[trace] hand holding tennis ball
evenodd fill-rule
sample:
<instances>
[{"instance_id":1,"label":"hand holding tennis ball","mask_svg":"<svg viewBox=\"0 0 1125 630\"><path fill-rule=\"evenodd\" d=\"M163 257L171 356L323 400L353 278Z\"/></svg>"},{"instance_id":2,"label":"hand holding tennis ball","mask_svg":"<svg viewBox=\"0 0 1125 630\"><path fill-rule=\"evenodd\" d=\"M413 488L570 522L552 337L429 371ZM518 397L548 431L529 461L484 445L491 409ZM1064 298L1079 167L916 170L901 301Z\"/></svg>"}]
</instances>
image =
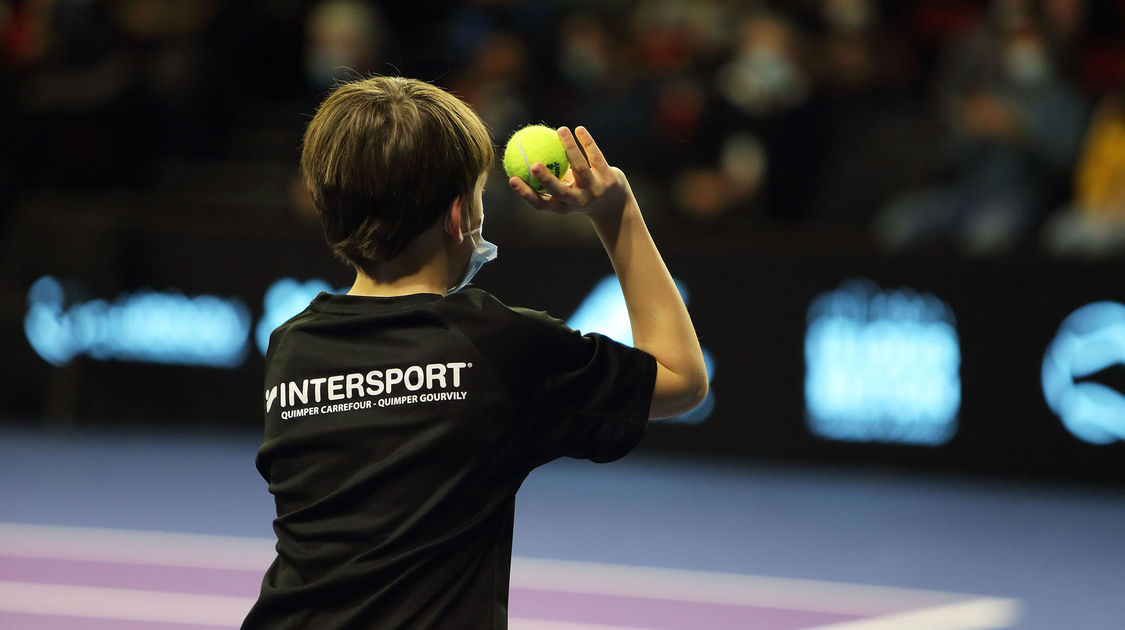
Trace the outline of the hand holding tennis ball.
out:
<instances>
[{"instance_id":1,"label":"hand holding tennis ball","mask_svg":"<svg viewBox=\"0 0 1125 630\"><path fill-rule=\"evenodd\" d=\"M560 127L557 131L541 126L531 126L516 132L506 147L504 158L505 169L510 176L509 185L530 205L538 209L564 214L574 212L585 214L596 220L620 216L629 206L639 212L625 175L620 169L610 166L589 132L583 127L577 127L573 135L567 127Z\"/></svg>"},{"instance_id":2,"label":"hand holding tennis ball","mask_svg":"<svg viewBox=\"0 0 1125 630\"><path fill-rule=\"evenodd\" d=\"M532 164L541 163L558 178L562 178L569 169L569 162L564 148L555 130L543 125L529 125L518 130L511 136L504 151L503 162L505 171L509 177L517 177L530 185L534 191L543 192L542 183L531 173Z\"/></svg>"}]
</instances>

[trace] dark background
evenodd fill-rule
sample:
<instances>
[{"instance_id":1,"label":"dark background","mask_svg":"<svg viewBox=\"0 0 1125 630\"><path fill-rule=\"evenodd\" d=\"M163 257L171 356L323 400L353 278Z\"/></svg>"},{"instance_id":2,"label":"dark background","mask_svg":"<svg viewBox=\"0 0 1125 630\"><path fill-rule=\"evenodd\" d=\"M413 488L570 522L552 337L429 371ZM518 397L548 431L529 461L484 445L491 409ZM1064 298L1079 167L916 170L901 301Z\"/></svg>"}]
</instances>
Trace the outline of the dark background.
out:
<instances>
[{"instance_id":1,"label":"dark background","mask_svg":"<svg viewBox=\"0 0 1125 630\"><path fill-rule=\"evenodd\" d=\"M1123 301L1120 206L1092 207L1079 184L1096 112L1112 111L1125 76L1125 35L1120 2L632 2L610 3L487 2L414 4L367 2L179 3L150 0L9 2L3 8L2 156L0 160L0 416L7 421L58 427L163 426L256 430L259 423L262 360L255 346L237 369L192 368L78 358L54 367L33 353L22 331L29 286L45 274L69 282L71 300L108 299L145 288L240 298L258 321L266 288L279 277L322 278L337 287L350 284L349 271L332 259L295 177L301 131L333 79L371 72L417 76L454 90L480 110L498 143L527 122L589 126L610 159L625 168L671 270L689 289L695 326L715 361L715 412L701 425L654 423L644 444L651 449L732 457L770 457L1115 483L1125 482L1125 444L1089 445L1071 436L1044 403L1039 376L1044 352L1065 316L1091 301ZM813 437L805 426L803 389L805 316L813 298L854 278L933 294L952 307L961 344L962 400L956 436L937 448L834 442ZM508 303L540 308L566 318L610 268L587 225L521 208L496 171L485 196L489 239L500 245L500 260L485 267L475 282ZM1001 70L1008 45L1038 41L1054 78L1036 87L1036 102L1063 101L1048 127L1078 129L1054 163L1031 148L1037 122ZM774 50L805 87L776 86L775 100L741 101L723 83L742 52L779 41ZM960 213L904 241L886 235L888 208L911 193L937 187L959 193L944 199ZM1019 129L1011 131L999 113L973 128L968 103L981 94L995 94ZM976 54L998 66L969 78L958 60ZM330 55L330 75L312 71L329 42L351 42ZM1125 392L1120 364L1097 378ZM983 245L971 238L981 224L1002 235ZM998 219L985 212L996 204L1012 211ZM1089 229L1067 233L1067 218ZM855 6L868 17L855 27Z\"/></svg>"}]
</instances>

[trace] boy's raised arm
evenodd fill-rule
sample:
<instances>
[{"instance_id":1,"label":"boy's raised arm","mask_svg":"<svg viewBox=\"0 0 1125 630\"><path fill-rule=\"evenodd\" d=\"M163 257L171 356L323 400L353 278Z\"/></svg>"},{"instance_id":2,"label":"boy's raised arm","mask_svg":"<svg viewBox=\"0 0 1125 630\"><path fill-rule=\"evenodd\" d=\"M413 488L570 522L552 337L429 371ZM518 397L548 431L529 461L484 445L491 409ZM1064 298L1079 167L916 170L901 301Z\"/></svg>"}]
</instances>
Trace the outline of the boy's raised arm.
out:
<instances>
[{"instance_id":1,"label":"boy's raised arm","mask_svg":"<svg viewBox=\"0 0 1125 630\"><path fill-rule=\"evenodd\" d=\"M572 167L561 181L540 163L532 164L532 173L543 185L550 197L541 196L517 177L508 182L518 194L534 207L563 214L574 212L585 214L591 219L617 273L628 309L635 347L651 354L658 364L650 418L670 417L686 412L699 404L707 394L708 380L701 349L685 304L651 237L624 173L607 162L588 131L578 126L573 134L564 126L557 131Z\"/></svg>"}]
</instances>

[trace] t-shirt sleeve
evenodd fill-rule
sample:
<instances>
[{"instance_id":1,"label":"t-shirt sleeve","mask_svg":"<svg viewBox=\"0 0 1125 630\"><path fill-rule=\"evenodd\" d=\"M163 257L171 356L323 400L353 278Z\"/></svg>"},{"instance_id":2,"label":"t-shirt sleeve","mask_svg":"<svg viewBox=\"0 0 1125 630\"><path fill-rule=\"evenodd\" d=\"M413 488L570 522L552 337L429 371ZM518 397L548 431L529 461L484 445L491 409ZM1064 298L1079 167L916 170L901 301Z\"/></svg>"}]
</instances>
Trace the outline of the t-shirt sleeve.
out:
<instances>
[{"instance_id":1,"label":"t-shirt sleeve","mask_svg":"<svg viewBox=\"0 0 1125 630\"><path fill-rule=\"evenodd\" d=\"M503 376L520 420L520 439L533 467L565 455L606 463L622 457L639 443L647 425L656 374L656 361L651 355L596 333L584 335L542 312L504 307L509 313L503 333L481 344L490 347L490 362Z\"/></svg>"},{"instance_id":2,"label":"t-shirt sleeve","mask_svg":"<svg viewBox=\"0 0 1125 630\"><path fill-rule=\"evenodd\" d=\"M529 425L532 432L528 440L531 450L543 461L565 456L608 462L622 457L638 444L647 426L656 373L656 362L652 356L596 333L583 335L567 327L560 321L548 319L535 325L541 328L532 357L539 357L541 363L534 371L535 379L527 385L527 397L517 396L516 401L527 408Z\"/></svg>"}]
</instances>

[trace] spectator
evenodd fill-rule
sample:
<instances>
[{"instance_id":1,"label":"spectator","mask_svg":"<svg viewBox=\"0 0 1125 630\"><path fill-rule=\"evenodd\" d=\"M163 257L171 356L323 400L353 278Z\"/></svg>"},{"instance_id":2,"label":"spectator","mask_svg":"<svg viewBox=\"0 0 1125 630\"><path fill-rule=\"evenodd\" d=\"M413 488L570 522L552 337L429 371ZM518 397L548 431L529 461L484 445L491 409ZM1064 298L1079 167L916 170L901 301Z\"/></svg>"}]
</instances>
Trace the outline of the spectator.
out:
<instances>
[{"instance_id":1,"label":"spectator","mask_svg":"<svg viewBox=\"0 0 1125 630\"><path fill-rule=\"evenodd\" d=\"M636 44L646 41L655 47L656 38L650 38L649 24L634 24L637 33L629 38L614 35L614 22L605 15L578 10L561 23L558 54L561 89L550 91L559 104L550 114L564 121L580 120L597 133L605 151L616 155L624 168L641 165L647 174L649 167L660 167L649 163L657 151L652 120L653 98L653 85L663 81L662 77L645 82L638 58L643 58Z\"/></svg>"},{"instance_id":2,"label":"spectator","mask_svg":"<svg viewBox=\"0 0 1125 630\"><path fill-rule=\"evenodd\" d=\"M1104 94L1125 79L1125 39L1121 30L1125 23L1125 4L1119 0L1040 0L1048 39L1059 58L1062 69L1083 93L1094 98Z\"/></svg>"},{"instance_id":3,"label":"spectator","mask_svg":"<svg viewBox=\"0 0 1125 630\"><path fill-rule=\"evenodd\" d=\"M862 239L875 214L875 235L889 250L954 241L972 253L1000 252L1037 228L1047 209L1068 198L1069 176L1080 143L1084 108L1072 85L1092 100L1125 80L1125 43L1121 0L913 0L907 4L870 0L600 2L580 0L566 4L488 0L420 4L349 0L289 0L267 4L164 0L23 0L0 5L5 80L15 87L0 95L5 153L0 156L0 202L34 186L115 186L141 183L170 154L201 161L225 150L241 158L285 150L284 140L338 78L375 72L418 75L448 86L475 105L499 140L524 122L585 122L617 158L650 203L653 226L674 231L694 224L701 238L710 238L745 220L781 219L801 238L812 221ZM255 46L244 46L248 28L255 28Z\"/></svg>"},{"instance_id":4,"label":"spectator","mask_svg":"<svg viewBox=\"0 0 1125 630\"><path fill-rule=\"evenodd\" d=\"M375 71L383 43L383 30L380 15L372 5L356 0L325 0L316 4L310 12L306 26L306 45L305 68L307 81L315 92L320 93L328 90L338 81L365 75Z\"/></svg>"},{"instance_id":5,"label":"spectator","mask_svg":"<svg viewBox=\"0 0 1125 630\"><path fill-rule=\"evenodd\" d=\"M1057 73L1050 49L1041 31L1036 26L1028 3L1011 0L996 1L989 26L953 48L950 66L939 86L940 105L949 127L949 177L936 185L913 191L893 200L876 219L876 237L888 250L900 250L950 239L958 243L967 254L984 255L1001 252L1032 231L1046 208L1046 200L1057 195L1074 160L1084 121L1084 104Z\"/></svg>"},{"instance_id":6,"label":"spectator","mask_svg":"<svg viewBox=\"0 0 1125 630\"><path fill-rule=\"evenodd\" d=\"M876 0L821 0L822 29L817 49L820 90L824 101L825 148L823 174L813 187L813 205L818 221L846 228L869 220L875 209L922 180L933 167L941 135L940 126L927 109L925 97L916 87L921 46L904 32L901 24L886 22L896 16L881 14Z\"/></svg>"},{"instance_id":7,"label":"spectator","mask_svg":"<svg viewBox=\"0 0 1125 630\"><path fill-rule=\"evenodd\" d=\"M1043 235L1047 249L1057 255L1105 256L1125 252L1125 86L1102 98L1086 135L1085 143L1074 179L1075 197L1069 204L1046 224Z\"/></svg>"},{"instance_id":8,"label":"spectator","mask_svg":"<svg viewBox=\"0 0 1125 630\"><path fill-rule=\"evenodd\" d=\"M129 51L125 38L104 4L74 0L36 2L26 10L31 14L25 34L37 37L39 42L23 42L20 48L25 54L13 80L17 86L14 108L21 123L15 127L10 150L22 157L16 166L15 179L23 186L47 185L64 187L117 185L142 181L149 157L155 153L158 134L153 133L155 124L151 103L146 100L137 63Z\"/></svg>"},{"instance_id":9,"label":"spectator","mask_svg":"<svg viewBox=\"0 0 1125 630\"><path fill-rule=\"evenodd\" d=\"M527 77L532 73L529 50L525 42L514 33L503 30L492 30L483 36L476 46L464 72L454 83L454 92L471 103L486 125L497 135L497 140L506 139L506 134L527 123L532 114L525 100L528 92Z\"/></svg>"},{"instance_id":10,"label":"spectator","mask_svg":"<svg viewBox=\"0 0 1125 630\"><path fill-rule=\"evenodd\" d=\"M156 150L165 154L185 155L206 153L218 132L215 113L220 98L213 86L217 73L211 64L209 43L205 37L215 18L217 10L215 0L197 0L185 3L167 0L120 0L112 5L114 22L125 37L139 83L140 97L152 110L151 117L154 126L158 127Z\"/></svg>"},{"instance_id":11,"label":"spectator","mask_svg":"<svg viewBox=\"0 0 1125 630\"><path fill-rule=\"evenodd\" d=\"M702 136L711 142L711 164L684 170L674 181L674 193L680 207L691 217L711 220L735 208L759 205L774 216L790 219L809 215L811 193L821 173L823 142L823 118L815 92L816 85L805 32L794 21L779 13L756 9L741 19L731 57L714 73L717 102L707 116L708 131Z\"/></svg>"}]
</instances>

